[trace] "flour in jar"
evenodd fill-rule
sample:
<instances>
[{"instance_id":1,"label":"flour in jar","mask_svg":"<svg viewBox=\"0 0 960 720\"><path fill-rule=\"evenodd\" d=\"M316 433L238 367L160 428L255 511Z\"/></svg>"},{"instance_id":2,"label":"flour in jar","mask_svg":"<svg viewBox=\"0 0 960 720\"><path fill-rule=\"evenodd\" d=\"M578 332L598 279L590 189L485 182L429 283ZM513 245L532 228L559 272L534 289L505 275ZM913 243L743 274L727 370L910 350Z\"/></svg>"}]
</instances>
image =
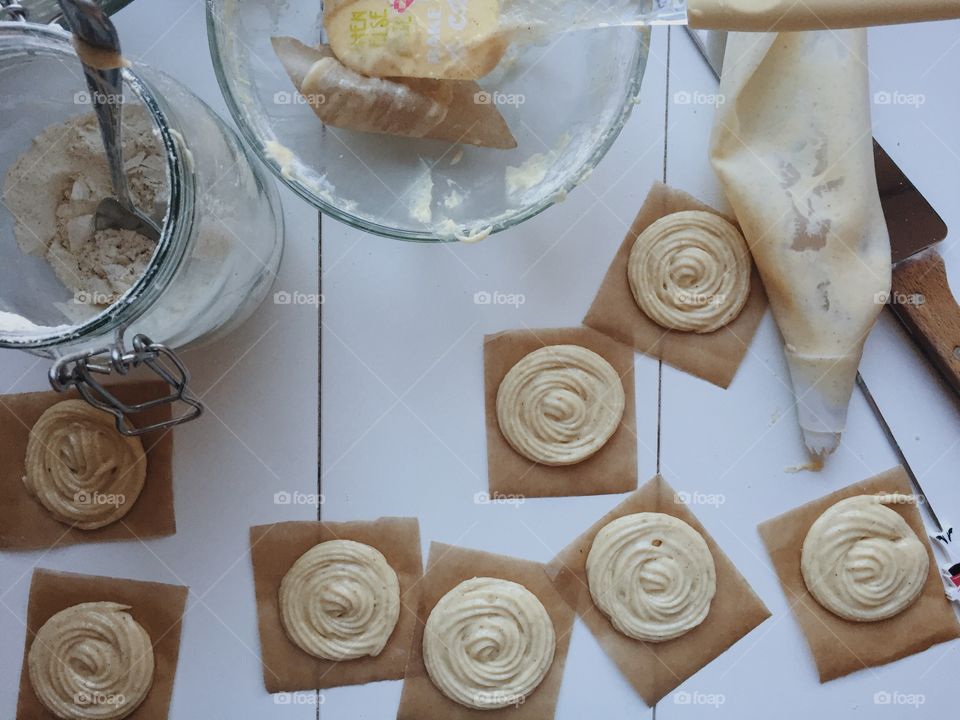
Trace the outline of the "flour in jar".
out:
<instances>
[{"instance_id":1,"label":"flour in jar","mask_svg":"<svg viewBox=\"0 0 960 720\"><path fill-rule=\"evenodd\" d=\"M85 113L44 129L11 167L4 180L3 201L15 219L15 236L22 252L45 258L60 281L74 297L72 301L58 305L73 322L95 315L129 289L146 268L155 250L154 242L132 231L109 229L95 231L94 216L99 200L113 195L108 167L95 114ZM158 221L162 219L168 199L164 149L149 114L142 106L129 104L124 107L123 139L124 165L131 194L136 206Z\"/></svg>"}]
</instances>

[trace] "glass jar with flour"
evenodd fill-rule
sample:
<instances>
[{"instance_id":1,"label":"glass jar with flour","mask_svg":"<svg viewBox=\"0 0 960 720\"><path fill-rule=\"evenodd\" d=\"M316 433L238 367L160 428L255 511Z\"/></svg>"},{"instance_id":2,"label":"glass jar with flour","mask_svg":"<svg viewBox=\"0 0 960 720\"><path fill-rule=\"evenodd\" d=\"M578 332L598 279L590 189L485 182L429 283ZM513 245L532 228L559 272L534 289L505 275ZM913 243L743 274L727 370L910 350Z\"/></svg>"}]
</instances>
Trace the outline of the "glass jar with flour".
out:
<instances>
[{"instance_id":1,"label":"glass jar with flour","mask_svg":"<svg viewBox=\"0 0 960 720\"><path fill-rule=\"evenodd\" d=\"M257 159L248 153L234 132L205 104L182 85L156 70L138 65L124 69L123 142L125 172L135 204L163 227L158 242L124 229L95 229L94 216L98 201L112 195L109 170L82 71L69 34L57 27L19 22L0 22L0 106L4 115L0 137L0 347L23 349L52 359L50 381L57 390L75 386L88 401L113 413L124 432L144 432L129 419L141 408L122 406L97 378L110 373L126 374L132 367L149 367L170 385L170 393L156 402L185 401L171 422L180 422L200 414L200 404L187 389L188 373L172 350L218 337L238 326L263 301L274 279L282 251L283 228L278 193Z\"/></svg>"}]
</instances>

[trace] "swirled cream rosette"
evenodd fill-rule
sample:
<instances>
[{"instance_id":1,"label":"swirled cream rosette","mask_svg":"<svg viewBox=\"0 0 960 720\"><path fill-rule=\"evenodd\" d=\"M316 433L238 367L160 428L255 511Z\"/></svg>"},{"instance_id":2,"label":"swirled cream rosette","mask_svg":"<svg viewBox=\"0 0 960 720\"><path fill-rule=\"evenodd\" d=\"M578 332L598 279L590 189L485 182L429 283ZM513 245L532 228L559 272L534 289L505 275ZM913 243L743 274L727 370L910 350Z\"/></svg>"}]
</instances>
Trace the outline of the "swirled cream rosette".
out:
<instances>
[{"instance_id":1,"label":"swirled cream rosette","mask_svg":"<svg viewBox=\"0 0 960 720\"><path fill-rule=\"evenodd\" d=\"M702 623L707 616L716 590L716 570L712 555L702 535L684 521L664 513L642 512L620 517L606 525L597 533L587 557L586 568L589 590L595 605L606 615L617 630L631 638L651 642L660 642L679 637Z\"/></svg>"},{"instance_id":2,"label":"swirled cream rosette","mask_svg":"<svg viewBox=\"0 0 960 720\"><path fill-rule=\"evenodd\" d=\"M283 578L279 592L279 601L282 624L290 640L307 653L322 659L341 661L379 655L386 645L398 621L400 610L400 590L397 574L377 549L365 544L349 540L330 540L314 546L297 559Z\"/></svg>"},{"instance_id":3,"label":"swirled cream rosette","mask_svg":"<svg viewBox=\"0 0 960 720\"><path fill-rule=\"evenodd\" d=\"M492 709L519 704L542 682L552 664L556 647L555 629L549 615L540 600L524 586L511 581L488 577L477 577L461 583L444 595L430 613L425 626L423 642L423 658L430 680L444 695L466 707Z\"/></svg>"},{"instance_id":4,"label":"swirled cream rosette","mask_svg":"<svg viewBox=\"0 0 960 720\"><path fill-rule=\"evenodd\" d=\"M572 465L587 459L602 448L619 427L625 406L625 396L622 382L616 371L607 360L589 349L576 345L552 345L532 351L512 367L500 383L496 400L497 421L504 437L517 452L535 462L552 466Z\"/></svg>"},{"instance_id":5,"label":"swirled cream rosette","mask_svg":"<svg viewBox=\"0 0 960 720\"><path fill-rule=\"evenodd\" d=\"M144 629L128 612L129 606L111 602L90 602L72 606L52 616L38 631L31 645L28 656L29 680L38 699L55 716L64 720L119 720L128 716L141 704L152 686L154 671L154 655L150 637Z\"/></svg>"},{"instance_id":6,"label":"swirled cream rosette","mask_svg":"<svg viewBox=\"0 0 960 720\"><path fill-rule=\"evenodd\" d=\"M139 496L145 482L147 461L140 438L120 435L110 414L94 408L81 400L66 400L50 407L42 414L30 431L26 455L24 484L28 490L56 520L84 530L91 530L111 524L128 513Z\"/></svg>"},{"instance_id":7,"label":"swirled cream rosette","mask_svg":"<svg viewBox=\"0 0 960 720\"><path fill-rule=\"evenodd\" d=\"M638 306L652 320L664 328L701 334L713 332L734 320L740 313L747 301L750 289L751 262L748 248L739 230L727 221L713 213L697 210L686 210L667 215L650 224L636 239L629 255L627 273L631 291Z\"/></svg>"},{"instance_id":8,"label":"swirled cream rosette","mask_svg":"<svg viewBox=\"0 0 960 720\"><path fill-rule=\"evenodd\" d=\"M922 593L929 571L929 559L927 548L901 516L886 505L915 501L912 496L897 494L881 495L860 495L841 500L826 510L811 526L803 543L801 558L801 569L805 584L816 600L829 611L845 619L858 622L871 622L893 617L911 605Z\"/></svg>"}]
</instances>

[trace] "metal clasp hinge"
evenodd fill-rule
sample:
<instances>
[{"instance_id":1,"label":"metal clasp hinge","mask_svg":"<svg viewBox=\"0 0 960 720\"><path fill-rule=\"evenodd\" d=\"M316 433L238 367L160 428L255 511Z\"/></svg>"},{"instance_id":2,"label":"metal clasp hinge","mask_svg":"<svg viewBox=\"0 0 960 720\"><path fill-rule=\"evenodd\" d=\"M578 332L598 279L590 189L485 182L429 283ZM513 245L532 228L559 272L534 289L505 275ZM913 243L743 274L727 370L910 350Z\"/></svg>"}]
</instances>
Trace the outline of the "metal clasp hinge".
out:
<instances>
[{"instance_id":1,"label":"metal clasp hinge","mask_svg":"<svg viewBox=\"0 0 960 720\"><path fill-rule=\"evenodd\" d=\"M0 0L0 20L3 20L5 16L14 21L27 21L28 11L26 7L15 0Z\"/></svg>"},{"instance_id":2,"label":"metal clasp hinge","mask_svg":"<svg viewBox=\"0 0 960 720\"><path fill-rule=\"evenodd\" d=\"M49 379L54 391L63 392L74 387L89 404L112 414L116 419L116 426L121 435L136 436L188 422L200 416L203 411L203 405L188 388L190 377L189 372L181 360L172 350L161 344L152 342L146 335L138 334L132 339L133 351L125 352L121 333L115 345L62 357L50 368ZM141 366L146 367L167 384L172 391L163 396L135 404L125 404L97 379L95 375L109 375L113 372L124 375ZM185 406L181 412L162 422L141 426L135 426L130 417L163 404Z\"/></svg>"}]
</instances>

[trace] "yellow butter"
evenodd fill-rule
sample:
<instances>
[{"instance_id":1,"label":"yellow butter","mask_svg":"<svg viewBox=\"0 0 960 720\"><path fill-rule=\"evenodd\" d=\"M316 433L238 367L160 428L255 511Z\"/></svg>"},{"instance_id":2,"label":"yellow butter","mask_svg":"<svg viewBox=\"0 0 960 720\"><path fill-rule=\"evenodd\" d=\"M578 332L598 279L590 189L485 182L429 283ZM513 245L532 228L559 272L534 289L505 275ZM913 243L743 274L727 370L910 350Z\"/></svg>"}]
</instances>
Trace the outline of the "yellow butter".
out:
<instances>
[{"instance_id":1,"label":"yellow butter","mask_svg":"<svg viewBox=\"0 0 960 720\"><path fill-rule=\"evenodd\" d=\"M324 20L330 47L341 62L357 72L376 77L415 77L457 79L477 79L489 73L500 60L508 42L499 29L500 0L342 0L328 5Z\"/></svg>"}]
</instances>

